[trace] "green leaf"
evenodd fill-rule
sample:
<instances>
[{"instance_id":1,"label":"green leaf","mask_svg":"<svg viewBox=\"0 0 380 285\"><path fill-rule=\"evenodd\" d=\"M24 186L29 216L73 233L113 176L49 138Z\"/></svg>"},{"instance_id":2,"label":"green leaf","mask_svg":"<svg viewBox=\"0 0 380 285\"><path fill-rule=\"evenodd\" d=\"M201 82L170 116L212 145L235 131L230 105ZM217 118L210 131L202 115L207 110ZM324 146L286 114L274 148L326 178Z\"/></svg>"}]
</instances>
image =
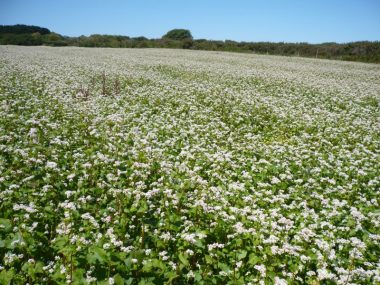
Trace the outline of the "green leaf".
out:
<instances>
[{"instance_id":1,"label":"green leaf","mask_svg":"<svg viewBox=\"0 0 380 285\"><path fill-rule=\"evenodd\" d=\"M114 280L114 281L116 285L124 285L124 280L121 276L120 274L117 274L113 276Z\"/></svg>"},{"instance_id":2,"label":"green leaf","mask_svg":"<svg viewBox=\"0 0 380 285\"><path fill-rule=\"evenodd\" d=\"M54 242L54 249L55 247L58 251L59 250L65 246L68 242L68 237L66 236L60 236L56 238Z\"/></svg>"},{"instance_id":3,"label":"green leaf","mask_svg":"<svg viewBox=\"0 0 380 285\"><path fill-rule=\"evenodd\" d=\"M246 257L247 255L247 251L246 250L242 250L238 252L237 256L238 260L240 260Z\"/></svg>"},{"instance_id":4,"label":"green leaf","mask_svg":"<svg viewBox=\"0 0 380 285\"><path fill-rule=\"evenodd\" d=\"M237 247L239 247L243 244L243 240L239 238L240 239L234 239L234 242Z\"/></svg>"},{"instance_id":5,"label":"green leaf","mask_svg":"<svg viewBox=\"0 0 380 285\"><path fill-rule=\"evenodd\" d=\"M249 256L249 260L248 263L252 265L255 265L260 262L261 258L260 260L260 257L253 253L252 252Z\"/></svg>"},{"instance_id":6,"label":"green leaf","mask_svg":"<svg viewBox=\"0 0 380 285\"><path fill-rule=\"evenodd\" d=\"M85 270L83 269L78 269L73 272L73 284L78 285L86 284L86 281L84 277Z\"/></svg>"},{"instance_id":7,"label":"green leaf","mask_svg":"<svg viewBox=\"0 0 380 285\"><path fill-rule=\"evenodd\" d=\"M197 282L202 280L202 277L200 273L198 272L196 272L194 278L195 282L196 280Z\"/></svg>"},{"instance_id":8,"label":"green leaf","mask_svg":"<svg viewBox=\"0 0 380 285\"><path fill-rule=\"evenodd\" d=\"M2 270L0 273L0 284L3 285L7 285L11 284L11 282L14 276L14 272L13 269L8 271L6 270Z\"/></svg>"},{"instance_id":9,"label":"green leaf","mask_svg":"<svg viewBox=\"0 0 380 285\"><path fill-rule=\"evenodd\" d=\"M59 250L59 252L66 256L70 256L76 252L75 247L72 245L68 245L64 247Z\"/></svg>"},{"instance_id":10,"label":"green leaf","mask_svg":"<svg viewBox=\"0 0 380 285\"><path fill-rule=\"evenodd\" d=\"M161 260L157 259L153 259L152 262L153 267L158 268L164 271L166 267L164 263Z\"/></svg>"},{"instance_id":11,"label":"green leaf","mask_svg":"<svg viewBox=\"0 0 380 285\"><path fill-rule=\"evenodd\" d=\"M146 213L147 209L148 211L148 206L146 202L145 201L141 201L139 206L140 206L137 211L138 214L141 214Z\"/></svg>"},{"instance_id":12,"label":"green leaf","mask_svg":"<svg viewBox=\"0 0 380 285\"><path fill-rule=\"evenodd\" d=\"M178 256L182 264L186 265L184 266L189 266L189 262L186 255L185 255L181 253L180 252L179 256Z\"/></svg>"},{"instance_id":13,"label":"green leaf","mask_svg":"<svg viewBox=\"0 0 380 285\"><path fill-rule=\"evenodd\" d=\"M165 278L168 278L167 282L164 284L171 284L173 280L179 276L176 272L171 271L165 274Z\"/></svg>"},{"instance_id":14,"label":"green leaf","mask_svg":"<svg viewBox=\"0 0 380 285\"><path fill-rule=\"evenodd\" d=\"M229 272L230 270L230 268L227 264L219 262L218 265L218 266L221 270L225 272Z\"/></svg>"},{"instance_id":15,"label":"green leaf","mask_svg":"<svg viewBox=\"0 0 380 285\"><path fill-rule=\"evenodd\" d=\"M42 262L38 261L35 265L35 272L38 273L42 273L45 271L43 270L44 264Z\"/></svg>"},{"instance_id":16,"label":"green leaf","mask_svg":"<svg viewBox=\"0 0 380 285\"><path fill-rule=\"evenodd\" d=\"M14 242L23 240L22 236L21 236L20 232L17 232L13 234L9 234L9 238L6 239L5 244L8 249L13 249L18 246L18 243L14 243Z\"/></svg>"},{"instance_id":17,"label":"green leaf","mask_svg":"<svg viewBox=\"0 0 380 285\"><path fill-rule=\"evenodd\" d=\"M29 266L30 268L30 264L31 263L27 262L23 264L21 268L22 271L24 272L28 272Z\"/></svg>"},{"instance_id":18,"label":"green leaf","mask_svg":"<svg viewBox=\"0 0 380 285\"><path fill-rule=\"evenodd\" d=\"M203 244L202 240L197 240L195 243L196 246L200 248L204 248L204 244Z\"/></svg>"},{"instance_id":19,"label":"green leaf","mask_svg":"<svg viewBox=\"0 0 380 285\"><path fill-rule=\"evenodd\" d=\"M141 279L141 281L137 284L140 285L154 285L156 284L152 281L154 281L154 277L150 277L152 278L145 278Z\"/></svg>"},{"instance_id":20,"label":"green leaf","mask_svg":"<svg viewBox=\"0 0 380 285\"><path fill-rule=\"evenodd\" d=\"M157 268L163 271L165 271L165 265L161 260L157 259L152 259L152 260L145 263L142 270L145 272L152 272L154 268Z\"/></svg>"},{"instance_id":21,"label":"green leaf","mask_svg":"<svg viewBox=\"0 0 380 285\"><path fill-rule=\"evenodd\" d=\"M8 219L0 218L0 231L9 232L12 228L12 224L10 220Z\"/></svg>"},{"instance_id":22,"label":"green leaf","mask_svg":"<svg viewBox=\"0 0 380 285\"><path fill-rule=\"evenodd\" d=\"M206 255L205 258L207 264L213 264L214 263L214 259L209 255Z\"/></svg>"},{"instance_id":23,"label":"green leaf","mask_svg":"<svg viewBox=\"0 0 380 285\"><path fill-rule=\"evenodd\" d=\"M94 246L90 248L89 253L88 253L86 258L89 263L92 264L96 264L96 262L100 262L98 263L103 264L108 260L107 254L105 250L99 247Z\"/></svg>"},{"instance_id":24,"label":"green leaf","mask_svg":"<svg viewBox=\"0 0 380 285\"><path fill-rule=\"evenodd\" d=\"M276 273L272 271L268 271L270 272L267 272L267 276L272 280L274 280L276 276Z\"/></svg>"}]
</instances>

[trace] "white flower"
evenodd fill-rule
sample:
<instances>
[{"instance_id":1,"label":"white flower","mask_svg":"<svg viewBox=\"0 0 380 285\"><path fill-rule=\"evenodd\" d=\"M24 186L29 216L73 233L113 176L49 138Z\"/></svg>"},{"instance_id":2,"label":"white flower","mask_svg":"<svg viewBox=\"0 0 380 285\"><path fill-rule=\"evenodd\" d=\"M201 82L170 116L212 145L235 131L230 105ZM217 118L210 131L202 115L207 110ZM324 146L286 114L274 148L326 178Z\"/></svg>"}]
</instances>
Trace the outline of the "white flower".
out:
<instances>
[{"instance_id":1,"label":"white flower","mask_svg":"<svg viewBox=\"0 0 380 285\"><path fill-rule=\"evenodd\" d=\"M329 272L324 268L320 269L317 270L318 275L318 279L321 280L330 279L334 279L335 275L333 273Z\"/></svg>"},{"instance_id":2,"label":"white flower","mask_svg":"<svg viewBox=\"0 0 380 285\"><path fill-rule=\"evenodd\" d=\"M194 253L194 251L190 249L188 249L185 251L188 255L192 256Z\"/></svg>"},{"instance_id":3,"label":"white flower","mask_svg":"<svg viewBox=\"0 0 380 285\"><path fill-rule=\"evenodd\" d=\"M277 184L281 182L281 180L276 177L272 177L271 182L273 184Z\"/></svg>"},{"instance_id":4,"label":"white flower","mask_svg":"<svg viewBox=\"0 0 380 285\"><path fill-rule=\"evenodd\" d=\"M190 279L190 278L194 278L195 276L194 272L191 270L187 273L187 278Z\"/></svg>"},{"instance_id":5,"label":"white flower","mask_svg":"<svg viewBox=\"0 0 380 285\"><path fill-rule=\"evenodd\" d=\"M254 268L259 271L262 277L266 277L266 269L265 265L255 265Z\"/></svg>"},{"instance_id":6,"label":"white flower","mask_svg":"<svg viewBox=\"0 0 380 285\"><path fill-rule=\"evenodd\" d=\"M284 279L282 279L276 276L274 282L275 285L286 285L288 284L286 280Z\"/></svg>"},{"instance_id":7,"label":"white flower","mask_svg":"<svg viewBox=\"0 0 380 285\"><path fill-rule=\"evenodd\" d=\"M211 251L215 249L215 248L219 248L220 249L224 248L224 244L214 243L213 244L209 244L208 247L208 251Z\"/></svg>"},{"instance_id":8,"label":"white flower","mask_svg":"<svg viewBox=\"0 0 380 285\"><path fill-rule=\"evenodd\" d=\"M57 167L57 163L55 162L49 161L46 163L46 167L50 169L56 169Z\"/></svg>"},{"instance_id":9,"label":"white flower","mask_svg":"<svg viewBox=\"0 0 380 285\"><path fill-rule=\"evenodd\" d=\"M196 238L195 240L196 234L192 233L186 233L182 235L183 239L190 243L194 244L195 242L196 244Z\"/></svg>"},{"instance_id":10,"label":"white flower","mask_svg":"<svg viewBox=\"0 0 380 285\"><path fill-rule=\"evenodd\" d=\"M67 176L68 181L69 180L71 180L77 175L74 173L70 174Z\"/></svg>"},{"instance_id":11,"label":"white flower","mask_svg":"<svg viewBox=\"0 0 380 285\"><path fill-rule=\"evenodd\" d=\"M31 128L28 134L28 135L33 141L33 143L38 143L38 130L35 128Z\"/></svg>"}]
</instances>

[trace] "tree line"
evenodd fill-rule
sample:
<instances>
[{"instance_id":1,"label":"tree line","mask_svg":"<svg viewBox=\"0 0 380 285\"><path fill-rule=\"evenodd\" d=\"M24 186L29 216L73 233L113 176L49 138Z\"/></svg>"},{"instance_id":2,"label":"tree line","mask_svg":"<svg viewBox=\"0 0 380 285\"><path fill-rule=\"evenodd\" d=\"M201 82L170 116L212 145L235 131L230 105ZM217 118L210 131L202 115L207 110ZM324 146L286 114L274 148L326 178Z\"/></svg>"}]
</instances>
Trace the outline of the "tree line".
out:
<instances>
[{"instance_id":1,"label":"tree line","mask_svg":"<svg viewBox=\"0 0 380 285\"><path fill-rule=\"evenodd\" d=\"M100 47L125 48L168 48L202 50L225 51L289 56L312 57L320 58L380 63L380 41L375 41L371 42L367 41L344 43L332 43L311 44L307 43L265 42L239 42L231 40L220 41L216 40L198 39L193 39L191 32L185 29L175 29L170 31L162 37L158 39L149 39L145 37L131 37L119 35L107 35L95 34L88 36L71 37L65 36L52 32L48 29L36 26L21 25L3 26L0 25L0 44L5 45L36 45L59 46Z\"/></svg>"}]
</instances>

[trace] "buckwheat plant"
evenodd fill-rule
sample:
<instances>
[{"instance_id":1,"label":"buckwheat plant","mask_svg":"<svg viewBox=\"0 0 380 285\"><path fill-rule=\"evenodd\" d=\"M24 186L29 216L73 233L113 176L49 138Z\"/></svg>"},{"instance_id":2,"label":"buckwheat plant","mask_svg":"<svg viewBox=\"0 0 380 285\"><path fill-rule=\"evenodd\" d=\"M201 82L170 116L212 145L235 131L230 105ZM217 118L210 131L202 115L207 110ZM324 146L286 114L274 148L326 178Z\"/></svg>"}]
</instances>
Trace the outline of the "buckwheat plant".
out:
<instances>
[{"instance_id":1,"label":"buckwheat plant","mask_svg":"<svg viewBox=\"0 0 380 285\"><path fill-rule=\"evenodd\" d=\"M0 284L337 284L380 284L380 69L380 65L299 58L198 51L158 49L103 49L0 46Z\"/></svg>"}]
</instances>

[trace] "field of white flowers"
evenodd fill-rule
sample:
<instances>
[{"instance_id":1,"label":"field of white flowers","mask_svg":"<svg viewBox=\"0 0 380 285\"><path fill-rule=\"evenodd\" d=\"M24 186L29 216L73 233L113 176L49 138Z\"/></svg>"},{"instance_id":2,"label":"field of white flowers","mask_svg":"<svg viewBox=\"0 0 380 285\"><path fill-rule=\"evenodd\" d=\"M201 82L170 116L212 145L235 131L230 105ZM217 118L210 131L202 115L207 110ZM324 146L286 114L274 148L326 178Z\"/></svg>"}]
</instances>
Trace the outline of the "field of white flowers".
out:
<instances>
[{"instance_id":1,"label":"field of white flowers","mask_svg":"<svg viewBox=\"0 0 380 285\"><path fill-rule=\"evenodd\" d=\"M0 284L345 284L380 284L380 65L258 55L160 49L98 49L0 46Z\"/></svg>"}]
</instances>

